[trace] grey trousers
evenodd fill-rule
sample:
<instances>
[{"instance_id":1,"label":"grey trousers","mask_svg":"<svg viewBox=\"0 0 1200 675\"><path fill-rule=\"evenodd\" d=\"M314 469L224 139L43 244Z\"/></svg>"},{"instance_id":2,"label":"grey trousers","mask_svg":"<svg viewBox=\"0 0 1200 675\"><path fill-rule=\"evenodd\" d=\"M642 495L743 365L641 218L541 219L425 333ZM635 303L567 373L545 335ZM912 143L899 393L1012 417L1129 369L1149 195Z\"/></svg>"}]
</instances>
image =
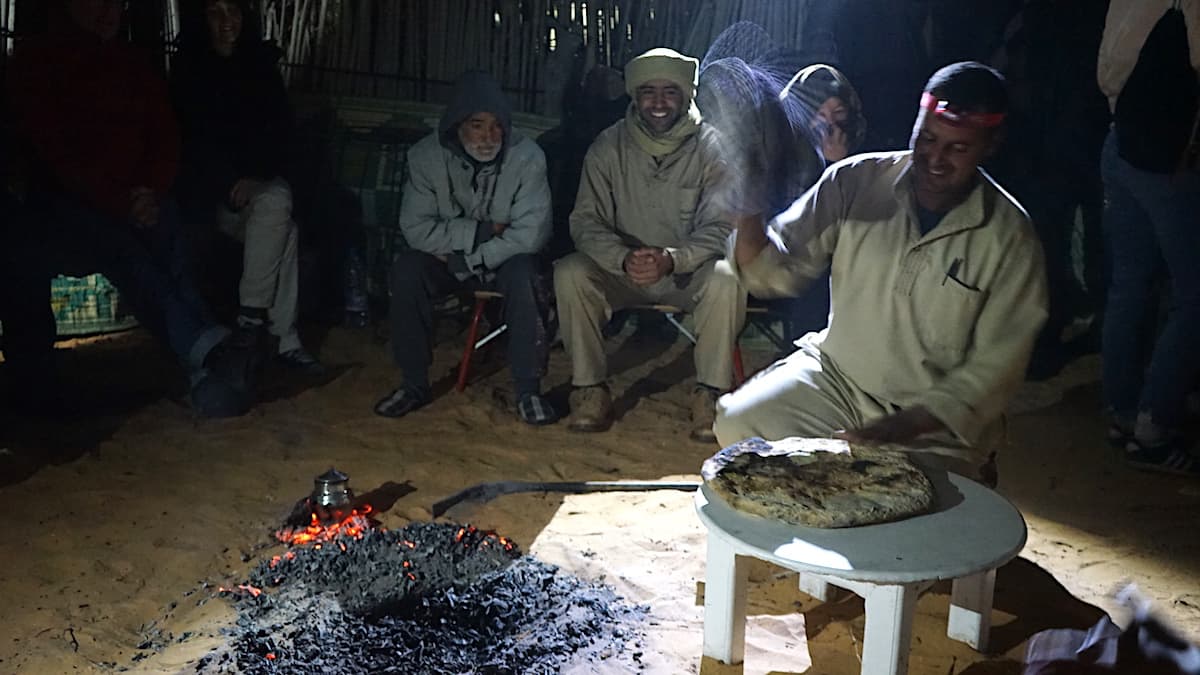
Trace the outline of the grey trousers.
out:
<instances>
[{"instance_id":1,"label":"grey trousers","mask_svg":"<svg viewBox=\"0 0 1200 675\"><path fill-rule=\"evenodd\" d=\"M836 431L857 428L873 420L900 411L899 407L864 392L814 346L802 343L795 352L758 373L735 391L718 399L714 428L719 445L726 447L738 441L755 436L771 441L794 436L828 438ZM909 454L917 463L954 472L985 483L993 483L994 466L989 466L993 451L998 445L1003 432L1002 424L997 423L985 433L985 441L976 447L967 447L948 430L919 439Z\"/></svg>"},{"instance_id":2,"label":"grey trousers","mask_svg":"<svg viewBox=\"0 0 1200 675\"><path fill-rule=\"evenodd\" d=\"M555 264L554 281L561 335L573 369L572 381L575 386L589 386L604 382L608 376L607 360L603 342L602 329L616 310L638 304L657 303L674 305L694 315L697 342L694 353L697 382L722 390L730 389L733 380L732 356L737 337L744 325L747 295L725 260L711 260L690 274L674 275L647 287L639 287L623 275L615 275L602 269L586 254L577 251L561 259Z\"/></svg>"},{"instance_id":3,"label":"grey trousers","mask_svg":"<svg viewBox=\"0 0 1200 675\"><path fill-rule=\"evenodd\" d=\"M296 326L299 285L297 226L292 218L292 190L283 178L275 178L254 194L243 208L234 213L224 206L218 209L218 226L220 230L244 243L243 266L239 289L240 303L243 307L267 309L271 333L279 338L279 354L299 348L301 344Z\"/></svg>"}]
</instances>

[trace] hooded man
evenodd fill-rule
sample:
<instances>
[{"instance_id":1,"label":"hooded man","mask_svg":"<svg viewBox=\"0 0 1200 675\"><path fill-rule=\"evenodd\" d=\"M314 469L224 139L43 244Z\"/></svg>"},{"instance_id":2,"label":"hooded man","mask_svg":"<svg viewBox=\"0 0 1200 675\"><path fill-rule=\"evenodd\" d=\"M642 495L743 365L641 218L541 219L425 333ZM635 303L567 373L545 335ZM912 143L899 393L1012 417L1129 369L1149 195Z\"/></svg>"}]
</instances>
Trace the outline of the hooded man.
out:
<instances>
[{"instance_id":1,"label":"hooded man","mask_svg":"<svg viewBox=\"0 0 1200 675\"><path fill-rule=\"evenodd\" d=\"M828 328L798 340L798 350L720 400L715 430L723 446L755 435L771 441L791 436L825 437L834 434L852 442L905 444L927 462L991 484L996 479L991 458L1002 428L1001 415L1021 383L1035 338L1048 313L1042 248L1022 207L978 167L1001 142L1008 99L1002 76L980 63L966 62L949 65L932 75L922 95L909 151L861 154L833 164L814 187L765 227L760 219L739 217L729 256L746 288L758 297L794 294L831 268L832 311Z\"/></svg>"},{"instance_id":2,"label":"hooded man","mask_svg":"<svg viewBox=\"0 0 1200 675\"><path fill-rule=\"evenodd\" d=\"M453 100L441 117L438 130L415 144L407 155L408 177L403 188L399 225L410 249L397 255L391 274L391 336L394 358L403 375L402 384L376 404L375 411L382 416L401 417L430 402L429 368L432 358L433 300L456 289L490 287L504 295L504 319L509 331L508 355L516 392L518 416L530 425L551 424L558 416L539 390L548 348L545 308L539 285L537 253L551 237L551 201L543 152L536 143L513 130L511 108L498 83L485 72L466 72L457 82Z\"/></svg>"},{"instance_id":3,"label":"hooded man","mask_svg":"<svg viewBox=\"0 0 1200 675\"><path fill-rule=\"evenodd\" d=\"M713 407L719 393L730 388L733 377L732 354L745 314L746 295L721 255L732 227L718 196L723 174L714 130L703 122L694 101L699 62L669 49L655 48L633 59L625 68L626 89L632 100L624 118L602 132L588 150L570 227L577 252L560 260L555 267L555 285L561 333L572 362L571 429L577 431L604 431L612 422L612 407L602 329L616 309L649 302L674 305L694 314L697 339L694 356L697 378L691 409L693 440L712 442Z\"/></svg>"}]
</instances>

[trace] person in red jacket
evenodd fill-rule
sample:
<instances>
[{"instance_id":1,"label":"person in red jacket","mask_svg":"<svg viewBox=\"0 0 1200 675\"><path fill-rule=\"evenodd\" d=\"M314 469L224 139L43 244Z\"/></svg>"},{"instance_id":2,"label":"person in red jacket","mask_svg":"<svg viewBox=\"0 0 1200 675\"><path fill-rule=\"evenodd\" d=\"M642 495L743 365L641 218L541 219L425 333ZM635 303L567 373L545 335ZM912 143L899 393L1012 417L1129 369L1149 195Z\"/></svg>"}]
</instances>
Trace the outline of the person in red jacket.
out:
<instances>
[{"instance_id":1,"label":"person in red jacket","mask_svg":"<svg viewBox=\"0 0 1200 675\"><path fill-rule=\"evenodd\" d=\"M121 4L110 0L62 0L62 20L47 33L22 42L9 65L8 97L17 138L32 167L27 202L36 229L27 264L43 266L47 273L64 269L103 273L129 302L140 322L165 341L190 374L192 405L204 416L240 415L249 408L252 355L229 340L230 330L213 322L190 279L175 205L168 195L179 167L180 140L164 82L151 65L148 57L119 39ZM46 350L51 349L53 327L38 318L5 322L5 332L39 331Z\"/></svg>"}]
</instances>

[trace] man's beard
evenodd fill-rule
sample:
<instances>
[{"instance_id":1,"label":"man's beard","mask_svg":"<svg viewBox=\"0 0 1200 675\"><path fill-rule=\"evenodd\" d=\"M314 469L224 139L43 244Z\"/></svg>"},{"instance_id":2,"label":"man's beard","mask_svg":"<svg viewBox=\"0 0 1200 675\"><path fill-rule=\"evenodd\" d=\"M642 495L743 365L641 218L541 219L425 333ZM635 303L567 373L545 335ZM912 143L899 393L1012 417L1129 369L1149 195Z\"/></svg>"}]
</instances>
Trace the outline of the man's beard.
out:
<instances>
[{"instance_id":1,"label":"man's beard","mask_svg":"<svg viewBox=\"0 0 1200 675\"><path fill-rule=\"evenodd\" d=\"M485 163L492 161L497 157L502 146L499 144L495 145L485 144L467 144L463 143L464 150L470 157L476 161Z\"/></svg>"}]
</instances>

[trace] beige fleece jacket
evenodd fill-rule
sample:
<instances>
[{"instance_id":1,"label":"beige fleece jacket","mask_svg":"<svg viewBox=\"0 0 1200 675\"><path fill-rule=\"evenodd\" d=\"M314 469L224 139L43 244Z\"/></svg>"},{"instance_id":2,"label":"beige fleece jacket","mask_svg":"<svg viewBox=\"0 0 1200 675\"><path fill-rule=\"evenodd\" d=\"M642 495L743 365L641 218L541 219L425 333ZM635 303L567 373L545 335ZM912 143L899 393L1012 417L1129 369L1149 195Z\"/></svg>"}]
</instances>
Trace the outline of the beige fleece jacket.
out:
<instances>
[{"instance_id":1,"label":"beige fleece jacket","mask_svg":"<svg viewBox=\"0 0 1200 675\"><path fill-rule=\"evenodd\" d=\"M909 174L911 152L861 154L830 166L816 186L770 224L770 244L748 265L738 270L731 245L728 257L749 293L760 297L794 295L832 263L832 322L825 331L801 338L817 346L847 377L872 396L902 408L923 405L969 447L983 439L985 428L998 421L1021 382L1035 338L1047 315L1047 297L1042 248L1022 207L981 171L976 188L929 233L920 236Z\"/></svg>"},{"instance_id":2,"label":"beige fleece jacket","mask_svg":"<svg viewBox=\"0 0 1200 675\"><path fill-rule=\"evenodd\" d=\"M723 256L726 239L732 229L731 221L719 206L716 191L721 182L723 165L718 156L714 130L705 123L673 153L657 160L637 145L621 120L602 132L587 151L575 206L570 217L570 231L577 249L588 255L603 269L617 275L624 274L623 261L628 251L643 246L665 248L674 259L674 274L691 273L705 262Z\"/></svg>"}]
</instances>

